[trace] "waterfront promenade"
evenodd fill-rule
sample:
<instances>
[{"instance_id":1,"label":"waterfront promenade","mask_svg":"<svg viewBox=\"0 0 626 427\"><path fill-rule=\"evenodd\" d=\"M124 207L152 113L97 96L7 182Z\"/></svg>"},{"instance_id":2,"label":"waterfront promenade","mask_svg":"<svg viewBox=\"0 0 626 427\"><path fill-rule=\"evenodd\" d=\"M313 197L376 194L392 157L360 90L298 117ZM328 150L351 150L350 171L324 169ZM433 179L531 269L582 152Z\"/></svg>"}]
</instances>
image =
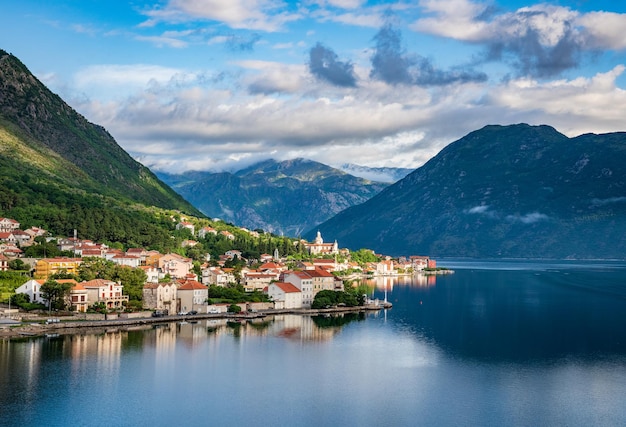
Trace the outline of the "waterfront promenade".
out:
<instances>
[{"instance_id":1,"label":"waterfront promenade","mask_svg":"<svg viewBox=\"0 0 626 427\"><path fill-rule=\"evenodd\" d=\"M176 315L156 317L150 317L150 312L146 312L146 317L124 318L97 320L78 320L70 317L66 320L51 322L47 322L49 317L42 317L38 320L33 320L26 322L0 324L0 339L4 339L29 336L44 336L50 334L71 334L93 329L95 331L104 329L133 327L163 323L194 320L213 319L230 319L243 322L275 315L292 314L309 316L338 314L381 310L391 308L392 303L382 303L351 307L334 307L322 309L274 309L264 310L252 313L200 313L193 315Z\"/></svg>"}]
</instances>

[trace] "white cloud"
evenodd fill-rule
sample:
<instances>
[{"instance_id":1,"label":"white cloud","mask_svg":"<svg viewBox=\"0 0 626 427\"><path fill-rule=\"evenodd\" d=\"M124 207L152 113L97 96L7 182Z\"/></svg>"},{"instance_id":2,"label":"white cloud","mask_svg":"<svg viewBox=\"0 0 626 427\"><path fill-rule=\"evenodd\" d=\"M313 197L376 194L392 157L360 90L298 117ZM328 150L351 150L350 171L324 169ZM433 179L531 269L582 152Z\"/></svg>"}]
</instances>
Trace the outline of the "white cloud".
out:
<instances>
[{"instance_id":1,"label":"white cloud","mask_svg":"<svg viewBox=\"0 0 626 427\"><path fill-rule=\"evenodd\" d=\"M91 120L104 126L113 134L123 147L139 157L164 164L175 158L177 171L203 164L214 169L232 163L234 158L305 157L335 165L338 159L371 166L392 166L416 168L424 163L447 144L484 125L526 122L532 124L550 124L570 136L591 132L623 130L623 113L626 109L626 92L616 86L615 80L624 70L623 65L588 79L560 80L542 83L529 79L517 79L498 85L483 83L450 86L427 90L419 87L391 86L364 78L356 88L335 88L316 81L307 72L305 65L287 65L273 62L252 60L232 63L242 70L239 80L233 83L233 89L204 84L203 75L191 71L146 65L128 66L103 65L88 68L76 75L76 86L89 93L90 88L110 89L121 85L129 89L124 95L99 101L76 100L79 111ZM365 70L356 69L361 76Z\"/></svg>"},{"instance_id":2,"label":"white cloud","mask_svg":"<svg viewBox=\"0 0 626 427\"><path fill-rule=\"evenodd\" d=\"M159 22L182 22L192 20L209 20L222 22L236 29L246 29L268 31L278 31L287 23L302 18L298 13L289 12L286 2L266 0L169 0L165 6L150 10L144 13L151 18L142 26L151 26Z\"/></svg>"},{"instance_id":3,"label":"white cloud","mask_svg":"<svg viewBox=\"0 0 626 427\"><path fill-rule=\"evenodd\" d=\"M612 49L621 50L626 49L626 39L623 34L623 30L626 26L626 14L607 12L597 12L581 13L566 7L549 5L545 3L521 8L513 12L497 13L490 10L487 4L468 0L421 0L420 5L428 16L419 19L410 26L413 30L470 42L502 42L503 40L523 37L530 32L536 33L541 44L545 46L554 46L573 30L582 49Z\"/></svg>"},{"instance_id":4,"label":"white cloud","mask_svg":"<svg viewBox=\"0 0 626 427\"><path fill-rule=\"evenodd\" d=\"M624 37L624 28L626 28L626 14L621 14L609 12L591 12L579 17L578 22L585 28L585 32L589 35L589 47L593 48L622 50L626 49L626 37Z\"/></svg>"},{"instance_id":5,"label":"white cloud","mask_svg":"<svg viewBox=\"0 0 626 427\"><path fill-rule=\"evenodd\" d=\"M597 74L590 78L578 78L570 80L558 80L541 83L531 79L523 79L513 80L492 90L488 102L503 109L502 114L518 117L522 120L551 124L564 133L573 136L588 132L607 132L623 130L623 113L626 109L626 92L617 86L616 79L626 70L622 64L608 72Z\"/></svg>"}]
</instances>

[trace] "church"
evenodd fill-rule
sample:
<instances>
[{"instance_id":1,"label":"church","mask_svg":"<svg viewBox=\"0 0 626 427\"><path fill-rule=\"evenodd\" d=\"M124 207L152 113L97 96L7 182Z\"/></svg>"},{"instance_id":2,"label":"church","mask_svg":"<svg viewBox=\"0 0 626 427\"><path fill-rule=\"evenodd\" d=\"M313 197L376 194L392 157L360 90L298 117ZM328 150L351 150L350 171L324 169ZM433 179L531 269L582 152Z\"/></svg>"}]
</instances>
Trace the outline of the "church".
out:
<instances>
[{"instance_id":1,"label":"church","mask_svg":"<svg viewBox=\"0 0 626 427\"><path fill-rule=\"evenodd\" d=\"M330 255L338 253L338 245L336 239L334 243L324 243L323 239L320 232L319 230L313 243L304 242L305 247L309 254L314 255Z\"/></svg>"}]
</instances>

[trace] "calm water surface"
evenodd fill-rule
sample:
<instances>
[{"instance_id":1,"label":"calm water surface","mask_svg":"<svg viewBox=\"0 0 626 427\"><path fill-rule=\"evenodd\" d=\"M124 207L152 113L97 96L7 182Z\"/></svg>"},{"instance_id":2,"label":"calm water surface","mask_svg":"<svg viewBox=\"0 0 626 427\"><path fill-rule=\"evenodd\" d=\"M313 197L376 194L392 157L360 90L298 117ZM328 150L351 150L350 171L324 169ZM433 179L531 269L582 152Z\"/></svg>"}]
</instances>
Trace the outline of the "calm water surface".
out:
<instances>
[{"instance_id":1,"label":"calm water surface","mask_svg":"<svg viewBox=\"0 0 626 427\"><path fill-rule=\"evenodd\" d=\"M277 317L261 323L243 325L212 321L167 324L153 328L45 338L0 341L0 426L112 425L125 426L209 425L296 426L354 425L363 426L464 425L473 426L509 425L530 426L557 425L581 426L626 425L626 263L525 262L487 263L447 260L439 263L456 269L453 275L408 280L379 281L373 295L393 301L394 307L386 312L341 318Z\"/></svg>"}]
</instances>

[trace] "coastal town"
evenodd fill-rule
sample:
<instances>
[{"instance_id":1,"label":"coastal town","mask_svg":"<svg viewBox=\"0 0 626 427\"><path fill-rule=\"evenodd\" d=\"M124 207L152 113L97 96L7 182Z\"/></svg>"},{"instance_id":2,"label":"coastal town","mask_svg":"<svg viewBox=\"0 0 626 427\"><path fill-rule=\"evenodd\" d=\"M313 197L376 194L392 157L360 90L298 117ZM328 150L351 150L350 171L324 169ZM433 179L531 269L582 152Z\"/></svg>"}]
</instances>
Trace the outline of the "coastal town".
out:
<instances>
[{"instance_id":1,"label":"coastal town","mask_svg":"<svg viewBox=\"0 0 626 427\"><path fill-rule=\"evenodd\" d=\"M0 314L6 318L20 319L25 316L25 307L38 308L44 317L50 317L52 308L74 314L91 313L109 318L133 317L132 311L144 316L150 311L152 317L193 314L254 313L281 310L315 309L315 298L323 291L344 292L353 286L355 280L376 277L392 277L436 270L436 261L426 256L416 256L393 258L366 251L369 261L351 255L349 250L340 248L337 242L325 242L319 230L314 241L296 240L294 244L302 245L305 255L299 259L281 256L277 247L272 254L263 253L256 259L246 259L241 250L230 249L213 260L208 252L201 254L202 263L175 252L166 253L134 247L122 249L76 237L52 237L43 228L31 227L23 230L15 219L0 217L0 272L6 272L19 267L25 273L23 282L10 293L2 295L0 302L6 302ZM130 296L123 281L96 277L89 280L80 280L81 273L95 265L106 265L135 273L134 277L140 279L141 293ZM185 229L188 235L200 240L209 235L232 241L237 237L231 232L206 226L197 229L194 223L184 218L174 225L177 230ZM30 246L54 243L59 251L70 256L31 258L23 256ZM237 288L252 297L245 301L223 302L213 294L217 288ZM65 289L60 301L55 300L48 288L51 282ZM384 301L366 299L359 304L382 309ZM196 240L186 239L181 242L181 252L198 244ZM239 228L239 232L244 232L259 238L259 232ZM28 303L20 307L19 301Z\"/></svg>"}]
</instances>

